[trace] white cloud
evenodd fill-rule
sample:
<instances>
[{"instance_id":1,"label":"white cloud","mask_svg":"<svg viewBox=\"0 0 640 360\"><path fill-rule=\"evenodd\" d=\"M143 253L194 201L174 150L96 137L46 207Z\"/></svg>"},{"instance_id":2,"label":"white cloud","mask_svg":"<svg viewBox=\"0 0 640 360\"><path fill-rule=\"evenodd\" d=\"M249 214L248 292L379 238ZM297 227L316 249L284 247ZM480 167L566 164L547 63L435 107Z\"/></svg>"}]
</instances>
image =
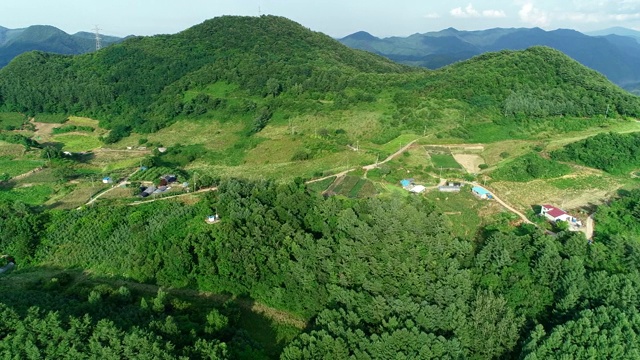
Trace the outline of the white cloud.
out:
<instances>
[{"instance_id":1,"label":"white cloud","mask_svg":"<svg viewBox=\"0 0 640 360\"><path fill-rule=\"evenodd\" d=\"M640 19L640 13L631 13L627 14L611 14L609 18L616 21L626 21L631 20Z\"/></svg>"},{"instance_id":2,"label":"white cloud","mask_svg":"<svg viewBox=\"0 0 640 360\"><path fill-rule=\"evenodd\" d=\"M483 10L482 13L483 17L492 18L502 18L506 17L506 15L504 11L502 10Z\"/></svg>"},{"instance_id":3,"label":"white cloud","mask_svg":"<svg viewBox=\"0 0 640 360\"><path fill-rule=\"evenodd\" d=\"M523 22L531 24L535 26L539 26L544 27L550 25L550 17L546 12L542 11L534 6L532 2L528 2L521 6L519 13L520 18Z\"/></svg>"},{"instance_id":4,"label":"white cloud","mask_svg":"<svg viewBox=\"0 0 640 360\"><path fill-rule=\"evenodd\" d=\"M480 13L474 8L472 4L468 4L464 9L461 7L455 8L450 11L450 14L455 17L463 18L476 17L480 16Z\"/></svg>"},{"instance_id":5,"label":"white cloud","mask_svg":"<svg viewBox=\"0 0 640 360\"><path fill-rule=\"evenodd\" d=\"M431 19L436 19L442 17L437 13L429 13L425 15L424 14L424 18Z\"/></svg>"},{"instance_id":6,"label":"white cloud","mask_svg":"<svg viewBox=\"0 0 640 360\"><path fill-rule=\"evenodd\" d=\"M484 10L481 12L475 9L471 3L464 8L460 7L455 8L450 11L450 15L454 17L461 18L484 17L491 18L495 18L506 17L505 11L501 10Z\"/></svg>"}]
</instances>

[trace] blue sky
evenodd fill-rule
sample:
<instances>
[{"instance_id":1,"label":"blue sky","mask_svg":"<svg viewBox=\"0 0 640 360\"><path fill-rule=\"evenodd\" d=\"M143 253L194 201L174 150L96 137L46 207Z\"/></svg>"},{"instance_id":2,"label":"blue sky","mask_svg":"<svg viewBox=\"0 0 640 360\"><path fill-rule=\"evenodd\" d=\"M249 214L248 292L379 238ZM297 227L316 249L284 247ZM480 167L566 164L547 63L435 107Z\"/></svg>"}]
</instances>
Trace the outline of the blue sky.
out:
<instances>
[{"instance_id":1,"label":"blue sky","mask_svg":"<svg viewBox=\"0 0 640 360\"><path fill-rule=\"evenodd\" d=\"M284 16L296 21L309 28L336 37L341 37L360 30L366 31L380 37L393 36L403 36L453 27L463 30L476 30L497 27L540 27L546 29L569 28L584 31L597 30L614 26L621 26L640 30L640 0L477 0L473 1L405 0L132 0L1 0L0 5L0 27L19 28L34 24L46 24L55 26L67 32L88 31L98 25L103 33L121 36L130 35L151 35L161 33L175 33L213 17L224 15L257 15L260 8L261 13Z\"/></svg>"}]
</instances>

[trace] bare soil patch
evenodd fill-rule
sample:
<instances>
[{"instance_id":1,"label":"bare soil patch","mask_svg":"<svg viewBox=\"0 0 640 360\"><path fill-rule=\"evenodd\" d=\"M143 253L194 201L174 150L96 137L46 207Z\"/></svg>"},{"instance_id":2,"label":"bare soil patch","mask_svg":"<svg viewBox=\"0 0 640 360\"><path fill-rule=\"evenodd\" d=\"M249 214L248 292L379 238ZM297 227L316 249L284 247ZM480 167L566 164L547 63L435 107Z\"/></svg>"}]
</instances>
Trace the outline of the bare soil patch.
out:
<instances>
[{"instance_id":1,"label":"bare soil patch","mask_svg":"<svg viewBox=\"0 0 640 360\"><path fill-rule=\"evenodd\" d=\"M466 171L470 173L476 173L480 171L479 166L485 163L484 159L480 156L475 154L452 154L455 159L459 164L463 166Z\"/></svg>"},{"instance_id":2,"label":"bare soil patch","mask_svg":"<svg viewBox=\"0 0 640 360\"><path fill-rule=\"evenodd\" d=\"M54 123L45 123L37 122L32 119L29 121L35 126L36 130L34 133L34 137L39 140L49 140L52 134L52 130L62 126L62 124Z\"/></svg>"}]
</instances>

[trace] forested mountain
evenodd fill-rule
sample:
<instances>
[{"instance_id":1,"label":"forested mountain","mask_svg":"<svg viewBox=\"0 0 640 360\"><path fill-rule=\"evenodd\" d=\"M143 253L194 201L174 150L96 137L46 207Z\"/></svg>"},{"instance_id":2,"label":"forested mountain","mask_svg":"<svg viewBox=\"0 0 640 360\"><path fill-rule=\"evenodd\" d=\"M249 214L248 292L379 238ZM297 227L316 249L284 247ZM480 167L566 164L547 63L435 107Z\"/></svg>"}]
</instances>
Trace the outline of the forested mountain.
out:
<instances>
[{"instance_id":1,"label":"forested mountain","mask_svg":"<svg viewBox=\"0 0 640 360\"><path fill-rule=\"evenodd\" d=\"M209 20L175 35L132 38L98 52L72 57L35 52L24 54L0 71L0 106L6 110L27 113L55 113L88 115L101 120L102 125L112 129L107 141L115 141L132 131L149 132L166 126L179 116L193 116L211 111L256 118L249 132L259 132L279 108L291 113L310 100L322 100L340 108L385 99L385 106L410 129L424 127L424 119L419 119L411 108L423 97L463 100L474 110L499 116L520 114L537 116L556 115L640 115L640 100L618 89L597 73L590 71L558 52L540 48L525 51L490 54L435 72L400 65L368 52L352 50L327 36L313 32L287 19L272 16L252 17L227 17ZM228 84L242 92L232 95L207 91L211 84Z\"/></svg>"},{"instance_id":2,"label":"forested mountain","mask_svg":"<svg viewBox=\"0 0 640 360\"><path fill-rule=\"evenodd\" d=\"M34 25L29 27L21 29L8 29L0 26L0 67L7 65L11 60L22 53L35 50L59 54L65 54L69 55L86 53L95 50L95 35L90 33L82 32L71 35L59 29L52 26L38 25ZM110 36L101 36L103 46L105 46L121 41L121 38Z\"/></svg>"},{"instance_id":3,"label":"forested mountain","mask_svg":"<svg viewBox=\"0 0 640 360\"><path fill-rule=\"evenodd\" d=\"M131 38L121 43L96 52L75 57L67 57L42 53L26 53L0 71L0 95L5 108L31 113L48 112L90 114L109 123L111 119L125 119L120 125L141 131L158 129L184 110L183 94L187 89L202 88L217 82L225 82L238 85L250 96L276 96L285 91L295 94L305 93L315 97L344 90L350 84L372 84L369 74L400 73L412 70L367 52L353 51L325 35L313 32L287 19L270 16L256 18L231 16L213 19L175 35ZM206 97L197 99L187 105L213 108L217 106ZM248 108L240 111L253 111L251 103L237 106Z\"/></svg>"},{"instance_id":4,"label":"forested mountain","mask_svg":"<svg viewBox=\"0 0 640 360\"><path fill-rule=\"evenodd\" d=\"M536 46L548 46L561 51L584 65L603 73L609 79L620 86L629 90L640 88L640 45L636 38L616 35L600 36L588 36L576 31L563 29L548 31L537 28L514 28L504 29L500 28L478 31L461 31L451 28L436 32L415 34L405 38L395 37L381 39L373 36L362 36L363 32L355 33L339 40L352 48L362 49L376 53L402 63L421 66L434 69L487 52L506 50L518 50Z\"/></svg>"}]
</instances>

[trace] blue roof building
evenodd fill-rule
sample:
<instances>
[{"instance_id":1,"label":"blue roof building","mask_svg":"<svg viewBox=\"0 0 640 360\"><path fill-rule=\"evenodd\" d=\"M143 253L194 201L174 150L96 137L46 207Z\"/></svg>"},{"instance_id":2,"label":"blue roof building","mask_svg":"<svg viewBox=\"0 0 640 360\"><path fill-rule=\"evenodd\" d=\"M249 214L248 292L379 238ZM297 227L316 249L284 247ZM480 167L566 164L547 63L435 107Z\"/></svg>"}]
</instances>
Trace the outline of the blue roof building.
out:
<instances>
[{"instance_id":1,"label":"blue roof building","mask_svg":"<svg viewBox=\"0 0 640 360\"><path fill-rule=\"evenodd\" d=\"M486 189L482 187L478 186L474 186L472 189L472 192L476 195L482 199L488 199L492 198L492 196L490 192Z\"/></svg>"},{"instance_id":2,"label":"blue roof building","mask_svg":"<svg viewBox=\"0 0 640 360\"><path fill-rule=\"evenodd\" d=\"M404 186L405 188L411 185L411 180L405 179L403 180L400 181L400 182L403 188Z\"/></svg>"}]
</instances>

